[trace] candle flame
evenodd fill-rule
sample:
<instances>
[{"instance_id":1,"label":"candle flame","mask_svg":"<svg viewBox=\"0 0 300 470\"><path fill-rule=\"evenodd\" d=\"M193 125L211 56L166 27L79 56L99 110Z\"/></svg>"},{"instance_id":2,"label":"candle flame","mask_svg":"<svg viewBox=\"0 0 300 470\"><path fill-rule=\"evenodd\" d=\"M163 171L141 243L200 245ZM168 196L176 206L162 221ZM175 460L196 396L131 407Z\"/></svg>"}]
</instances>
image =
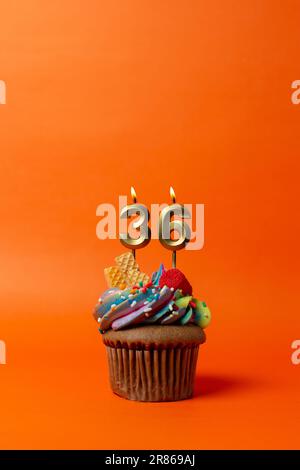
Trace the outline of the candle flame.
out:
<instances>
[{"instance_id":1,"label":"candle flame","mask_svg":"<svg viewBox=\"0 0 300 470\"><path fill-rule=\"evenodd\" d=\"M136 203L137 199L136 193L134 188L135 187L131 186L131 196L133 200L134 203Z\"/></svg>"},{"instance_id":2,"label":"candle flame","mask_svg":"<svg viewBox=\"0 0 300 470\"><path fill-rule=\"evenodd\" d=\"M170 196L172 200L173 203L177 202L176 201L176 197L175 192L172 186L170 188Z\"/></svg>"}]
</instances>

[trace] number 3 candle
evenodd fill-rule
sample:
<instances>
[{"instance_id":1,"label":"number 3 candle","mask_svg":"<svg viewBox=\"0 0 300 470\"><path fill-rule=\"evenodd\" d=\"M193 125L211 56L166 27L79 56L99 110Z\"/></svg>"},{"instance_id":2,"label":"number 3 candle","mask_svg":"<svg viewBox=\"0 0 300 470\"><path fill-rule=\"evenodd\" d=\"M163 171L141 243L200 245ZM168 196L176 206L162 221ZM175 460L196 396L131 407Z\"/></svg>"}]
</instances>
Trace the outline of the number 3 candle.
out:
<instances>
[{"instance_id":1,"label":"number 3 candle","mask_svg":"<svg viewBox=\"0 0 300 470\"><path fill-rule=\"evenodd\" d=\"M178 216L182 219L187 219L191 218L191 214L187 208L180 204L176 203L176 198L175 193L172 187L170 187L170 195L172 200L172 204L166 207L161 211L159 223L159 240L164 247L172 251L172 267L176 269L176 251L184 248L190 240L191 234L190 227L182 220L175 219L171 221L171 217ZM171 232L177 232L179 238L171 238Z\"/></svg>"},{"instance_id":2,"label":"number 3 candle","mask_svg":"<svg viewBox=\"0 0 300 470\"><path fill-rule=\"evenodd\" d=\"M132 238L127 229L126 233L121 232L119 235L120 241L124 246L132 250L133 255L135 258L135 251L146 246L150 242L151 236L151 232L148 226L149 212L146 206L142 204L138 204L137 201L136 193L133 187L131 187L131 195L133 200L133 204L125 206L120 213L120 218L125 219L134 215L139 215L138 219L132 223L132 228L139 231L139 238Z\"/></svg>"}]
</instances>

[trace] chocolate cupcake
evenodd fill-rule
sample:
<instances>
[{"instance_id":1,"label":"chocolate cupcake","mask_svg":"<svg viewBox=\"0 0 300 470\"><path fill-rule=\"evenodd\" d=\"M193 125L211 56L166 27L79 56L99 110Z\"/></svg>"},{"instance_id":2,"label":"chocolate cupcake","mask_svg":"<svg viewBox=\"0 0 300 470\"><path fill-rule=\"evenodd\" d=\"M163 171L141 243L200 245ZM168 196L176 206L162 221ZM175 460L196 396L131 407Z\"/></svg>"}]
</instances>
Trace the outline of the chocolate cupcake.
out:
<instances>
[{"instance_id":1,"label":"chocolate cupcake","mask_svg":"<svg viewBox=\"0 0 300 470\"><path fill-rule=\"evenodd\" d=\"M94 316L97 321L107 351L111 385L113 392L120 396L131 400L146 401L171 401L189 398L193 395L193 390L199 346L207 339L203 330L210 322L210 312L205 303L193 297L192 288L183 273L176 269L165 270L162 264L158 271L154 273L151 280L135 266L132 274L132 258L130 262L131 268L129 273L124 269L117 273L118 281L122 286L115 285L111 275L116 276L117 267L106 269L106 278L111 287L103 294L95 308ZM139 277L144 280L132 283L133 275L135 282Z\"/></svg>"}]
</instances>

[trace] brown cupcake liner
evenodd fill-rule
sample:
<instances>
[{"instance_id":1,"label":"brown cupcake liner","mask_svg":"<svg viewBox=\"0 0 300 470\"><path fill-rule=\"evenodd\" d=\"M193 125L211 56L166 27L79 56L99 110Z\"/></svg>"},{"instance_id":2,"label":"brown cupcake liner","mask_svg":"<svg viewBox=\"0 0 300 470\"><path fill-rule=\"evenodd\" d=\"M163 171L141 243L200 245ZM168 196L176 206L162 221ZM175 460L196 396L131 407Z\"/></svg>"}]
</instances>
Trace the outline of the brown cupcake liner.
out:
<instances>
[{"instance_id":1,"label":"brown cupcake liner","mask_svg":"<svg viewBox=\"0 0 300 470\"><path fill-rule=\"evenodd\" d=\"M138 350L136 349L106 347L108 357L110 381L113 392L120 396L131 400L155 402L162 401L172 401L181 400L189 398L193 395L195 376L199 345L190 345L183 348L182 347L163 349Z\"/></svg>"}]
</instances>

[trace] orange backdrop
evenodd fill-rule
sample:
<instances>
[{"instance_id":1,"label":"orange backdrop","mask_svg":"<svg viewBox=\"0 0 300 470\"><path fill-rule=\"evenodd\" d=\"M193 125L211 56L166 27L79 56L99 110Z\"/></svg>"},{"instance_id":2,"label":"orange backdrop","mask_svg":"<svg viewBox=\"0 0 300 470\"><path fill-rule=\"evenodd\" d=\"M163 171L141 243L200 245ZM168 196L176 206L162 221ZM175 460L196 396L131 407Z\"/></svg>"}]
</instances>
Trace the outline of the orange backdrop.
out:
<instances>
[{"instance_id":1,"label":"orange backdrop","mask_svg":"<svg viewBox=\"0 0 300 470\"><path fill-rule=\"evenodd\" d=\"M291 342L300 337L299 307L299 218L296 204L299 197L299 137L300 107L291 103L291 82L300 78L299 51L300 4L297 0L160 1L82 0L14 0L0 3L0 79L7 83L7 104L0 107L0 191L1 195L0 266L0 338L7 343L7 365L0 365L0 448L148 448L299 448L299 392L300 366L291 365ZM126 194L134 184L141 203L168 202L168 185L173 185L181 202L205 203L205 248L200 251L179 253L178 264L186 273L198 295L207 301L214 315L207 342L201 349L195 399L170 404L141 404L120 399L110 393L104 347L90 312L105 285L103 271L123 251L118 241L99 241L95 236L97 205L102 202L117 203L119 194ZM151 273L161 260L170 266L170 254L155 240L137 255L142 269Z\"/></svg>"}]
</instances>

